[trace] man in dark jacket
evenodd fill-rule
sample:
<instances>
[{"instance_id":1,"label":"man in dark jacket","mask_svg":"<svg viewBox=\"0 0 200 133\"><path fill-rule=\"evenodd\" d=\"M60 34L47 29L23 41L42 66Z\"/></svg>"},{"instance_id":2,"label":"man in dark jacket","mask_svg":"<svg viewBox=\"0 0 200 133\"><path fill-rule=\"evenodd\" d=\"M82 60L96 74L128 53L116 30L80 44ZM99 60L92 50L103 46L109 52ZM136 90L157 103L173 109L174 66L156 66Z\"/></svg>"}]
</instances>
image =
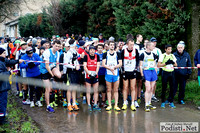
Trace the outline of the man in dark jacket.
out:
<instances>
[{"instance_id":1,"label":"man in dark jacket","mask_svg":"<svg viewBox=\"0 0 200 133\"><path fill-rule=\"evenodd\" d=\"M178 86L179 84L179 89L178 102L181 104L185 104L184 101L185 91L186 81L189 77L189 75L191 75L192 70L190 69L175 69L175 82L174 95L174 97L177 91ZM184 41L180 41L177 46L177 51L173 53L177 60L177 63L178 67L192 67L191 62L190 56L185 50L184 52L185 45Z\"/></svg>"},{"instance_id":2,"label":"man in dark jacket","mask_svg":"<svg viewBox=\"0 0 200 133\"><path fill-rule=\"evenodd\" d=\"M0 124L3 124L5 119L6 110L7 104L7 91L11 89L11 87L9 83L9 81L0 81ZM5 49L1 48L0 49L0 76L2 77L4 75L8 75L12 74L12 70L10 71L8 71L6 67L9 67L22 62L22 60L10 60L6 59L6 53Z\"/></svg>"},{"instance_id":3,"label":"man in dark jacket","mask_svg":"<svg viewBox=\"0 0 200 133\"><path fill-rule=\"evenodd\" d=\"M198 82L200 87L200 49L198 50L197 51L194 58L194 62L196 67L198 67Z\"/></svg>"}]
</instances>

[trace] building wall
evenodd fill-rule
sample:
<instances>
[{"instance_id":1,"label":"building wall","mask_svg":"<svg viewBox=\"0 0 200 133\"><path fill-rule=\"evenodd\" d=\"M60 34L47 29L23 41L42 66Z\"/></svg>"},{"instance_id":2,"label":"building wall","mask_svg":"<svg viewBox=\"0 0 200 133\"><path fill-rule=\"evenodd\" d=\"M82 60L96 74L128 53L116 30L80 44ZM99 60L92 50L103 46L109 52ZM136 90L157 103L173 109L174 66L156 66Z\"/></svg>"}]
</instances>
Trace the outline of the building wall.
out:
<instances>
[{"instance_id":1,"label":"building wall","mask_svg":"<svg viewBox=\"0 0 200 133\"><path fill-rule=\"evenodd\" d=\"M48 7L50 2L52 1L50 0L22 0L22 2L19 6L19 9L15 9L17 10L13 13L13 16L11 16L11 19L7 19L3 21L5 22L0 23L0 36L4 36L9 35L9 37L16 37L20 36L18 28L18 18L21 16L23 16L29 13L31 14L36 13L42 12L42 8L44 7Z\"/></svg>"}]
</instances>

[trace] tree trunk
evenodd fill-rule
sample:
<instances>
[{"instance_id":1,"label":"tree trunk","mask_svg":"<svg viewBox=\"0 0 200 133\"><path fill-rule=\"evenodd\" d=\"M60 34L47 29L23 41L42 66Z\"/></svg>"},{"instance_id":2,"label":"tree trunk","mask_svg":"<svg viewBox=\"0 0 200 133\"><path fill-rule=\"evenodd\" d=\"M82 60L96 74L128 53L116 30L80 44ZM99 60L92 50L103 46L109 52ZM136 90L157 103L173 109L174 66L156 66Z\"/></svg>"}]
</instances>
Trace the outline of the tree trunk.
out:
<instances>
[{"instance_id":1,"label":"tree trunk","mask_svg":"<svg viewBox=\"0 0 200 133\"><path fill-rule=\"evenodd\" d=\"M199 16L200 12L200 6L199 2L194 1L190 1L186 3L188 7L187 8L188 13L192 14L191 15L190 22L188 23L186 32L187 36L187 43L188 51L190 55L193 67L194 65L194 56L196 52L200 47L199 48L200 44L200 15ZM193 69L191 78L193 79L197 79L197 69Z\"/></svg>"}]
</instances>

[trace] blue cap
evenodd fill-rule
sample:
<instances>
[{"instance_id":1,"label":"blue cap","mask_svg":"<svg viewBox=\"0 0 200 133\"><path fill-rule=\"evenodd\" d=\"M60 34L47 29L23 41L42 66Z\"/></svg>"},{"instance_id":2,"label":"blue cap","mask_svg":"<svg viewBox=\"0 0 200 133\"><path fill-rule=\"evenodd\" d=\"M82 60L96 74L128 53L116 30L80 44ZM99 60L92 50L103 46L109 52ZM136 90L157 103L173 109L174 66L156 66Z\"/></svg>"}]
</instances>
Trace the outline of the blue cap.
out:
<instances>
[{"instance_id":1,"label":"blue cap","mask_svg":"<svg viewBox=\"0 0 200 133\"><path fill-rule=\"evenodd\" d=\"M79 42L79 46L83 46L85 43L85 41L81 40Z\"/></svg>"},{"instance_id":2,"label":"blue cap","mask_svg":"<svg viewBox=\"0 0 200 133\"><path fill-rule=\"evenodd\" d=\"M157 39L154 37L153 37L149 40L152 42L157 42Z\"/></svg>"},{"instance_id":3,"label":"blue cap","mask_svg":"<svg viewBox=\"0 0 200 133\"><path fill-rule=\"evenodd\" d=\"M90 46L89 49L90 51L90 49L94 49L95 51L95 47L94 46Z\"/></svg>"}]
</instances>

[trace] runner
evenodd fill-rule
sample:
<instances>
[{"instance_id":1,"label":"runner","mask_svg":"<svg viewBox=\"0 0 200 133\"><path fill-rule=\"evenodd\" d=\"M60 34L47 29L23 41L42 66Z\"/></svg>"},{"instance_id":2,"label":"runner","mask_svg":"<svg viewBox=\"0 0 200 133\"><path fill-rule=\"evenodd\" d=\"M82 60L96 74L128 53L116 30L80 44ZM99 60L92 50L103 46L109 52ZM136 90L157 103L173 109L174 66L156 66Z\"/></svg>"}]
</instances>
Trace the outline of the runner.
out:
<instances>
[{"instance_id":1,"label":"runner","mask_svg":"<svg viewBox=\"0 0 200 133\"><path fill-rule=\"evenodd\" d=\"M98 98L98 89L99 85L98 74L100 65L100 61L99 56L95 54L95 48L94 46L90 46L89 49L89 54L85 55L84 58L84 63L83 61L84 68L86 75L86 80L85 78L86 83L86 87L87 91L86 95L88 106L88 110L91 111L92 111L92 108L90 103L91 97L90 90L91 92L91 87L93 87L94 91L94 101L93 110L97 110L99 111L101 110L97 104Z\"/></svg>"},{"instance_id":2,"label":"runner","mask_svg":"<svg viewBox=\"0 0 200 133\"><path fill-rule=\"evenodd\" d=\"M66 44L65 45L64 49L65 49L64 53L60 55L59 59L59 63L65 63L64 62L64 57L65 53L67 53L70 48L70 45L68 41L64 43ZM63 82L68 85L69 85L68 79L67 76L68 76L67 73L63 73L63 65L61 64L59 66L60 71L62 74L63 80L64 78ZM63 90L63 98L62 96L63 100L63 107L67 107L67 102L66 97L67 91Z\"/></svg>"},{"instance_id":3,"label":"runner","mask_svg":"<svg viewBox=\"0 0 200 133\"><path fill-rule=\"evenodd\" d=\"M123 99L124 103L123 104L122 110L126 110L127 108L127 101L126 103L127 97L127 90L129 89L129 85L130 83L131 101L132 99L131 108L132 111L136 111L136 109L134 101L136 95L134 94L138 91L135 91L136 83L136 70L139 63L139 54L137 49L135 49L134 44L134 40L132 39L128 39L127 42L127 46L129 47L123 50L122 49L121 55L123 67L122 66L123 72Z\"/></svg>"},{"instance_id":4,"label":"runner","mask_svg":"<svg viewBox=\"0 0 200 133\"><path fill-rule=\"evenodd\" d=\"M106 70L103 66L102 68L103 53L104 45L102 44L98 44L97 49L97 53L95 54L99 55L100 59L100 68L98 73L99 79L99 86L103 89L101 95L102 93L102 100L100 105L102 105L99 107L106 107L106 102L105 104L106 96L106 89L105 76L105 72Z\"/></svg>"},{"instance_id":5,"label":"runner","mask_svg":"<svg viewBox=\"0 0 200 133\"><path fill-rule=\"evenodd\" d=\"M156 107L151 104L151 99L153 91L153 88L157 79L156 68L155 69L156 65L156 56L152 51L154 46L152 42L148 42L146 45L146 49L145 52L140 55L140 69L141 75L143 80L145 80L145 89L146 87L145 94L145 111L148 112L151 110L149 109L156 109Z\"/></svg>"},{"instance_id":6,"label":"runner","mask_svg":"<svg viewBox=\"0 0 200 133\"><path fill-rule=\"evenodd\" d=\"M30 99L29 101L27 94L28 96L28 88L26 84L21 84L20 82L19 86L19 90L21 90L22 88L23 92L23 99L22 103L25 105L30 104ZM20 44L21 50L20 50L16 52L16 56L15 58L16 60L21 59L22 56L26 54L27 43L23 41L21 41ZM18 68L19 71L20 69L20 76L24 78L26 78L26 69L24 68L19 67L17 63L16 68ZM22 94L18 95L21 96L21 95Z\"/></svg>"},{"instance_id":7,"label":"runner","mask_svg":"<svg viewBox=\"0 0 200 133\"><path fill-rule=\"evenodd\" d=\"M11 49L11 55L12 55L14 59L16 59L16 55L17 51L21 50L20 43L22 42L19 40L15 40L14 45L15 43L15 47ZM19 96L21 99L23 96L22 88L20 83L16 82L16 86L17 90L16 96ZM20 70L17 64L15 67L15 71L16 70ZM20 76L20 72L18 71L17 76L16 74L17 77Z\"/></svg>"},{"instance_id":8,"label":"runner","mask_svg":"<svg viewBox=\"0 0 200 133\"><path fill-rule=\"evenodd\" d=\"M154 47L153 52L156 56L157 57L156 62L157 64L160 57L162 54L161 50L160 49L156 47L157 43L157 39L154 37L153 36L150 40L152 43L153 41ZM155 96L156 84L156 82L153 90L152 99L153 102L159 102L159 99ZM159 70L161 69L157 68L157 75L158 75L160 71Z\"/></svg>"},{"instance_id":9,"label":"runner","mask_svg":"<svg viewBox=\"0 0 200 133\"><path fill-rule=\"evenodd\" d=\"M80 80L79 77L79 71L77 71L81 68L80 67L79 63L77 59L78 54L76 50L75 49L76 45L73 43L71 44L70 45L70 49L65 53L64 54L64 63L68 63L67 64L63 66L63 72L64 74L68 74L68 78L69 78L70 85L73 85L74 88L76 84L78 88L79 80ZM76 91L72 89L67 91L67 97L68 107L67 107L69 111L71 111L75 110L75 111L79 110L79 108L76 103ZM71 97L72 99L72 105L71 102ZM69 42L71 42L70 40Z\"/></svg>"},{"instance_id":10,"label":"runner","mask_svg":"<svg viewBox=\"0 0 200 133\"><path fill-rule=\"evenodd\" d=\"M138 67L136 74L136 87L135 91L136 89L135 96L135 101L134 101L136 109L137 108L139 108L139 104L141 103L141 93L142 83L142 79L140 71L140 70ZM137 49L139 53L139 56L142 52L142 50L144 47L143 43L142 45L143 37L141 34L137 34L139 35L136 35L136 41L135 46Z\"/></svg>"},{"instance_id":11,"label":"runner","mask_svg":"<svg viewBox=\"0 0 200 133\"><path fill-rule=\"evenodd\" d=\"M105 53L104 52L102 64L107 70L106 71L105 77L107 90L107 92L108 106L106 109L107 111L112 110L111 99L111 94L112 90L114 90L114 94L115 104L114 108L116 111L120 111L121 110L118 106L118 100L119 96L118 96L119 78L119 67L123 66L122 65L122 62L121 55L115 51L114 50L116 46L115 42L114 41L110 41L108 47L109 45L109 51Z\"/></svg>"},{"instance_id":12,"label":"runner","mask_svg":"<svg viewBox=\"0 0 200 133\"><path fill-rule=\"evenodd\" d=\"M55 112L53 108L50 106L49 99L50 92L52 91L52 83L50 81L51 78L61 78L61 74L59 70L59 65L57 64L59 61L59 53L58 51L61 44L59 40L55 40L53 43L53 47L45 51L44 52L42 56L43 56L42 60L46 63L41 63L40 67L40 71L42 75L42 79L45 85L45 98L47 106L47 107L46 111L51 112Z\"/></svg>"},{"instance_id":13,"label":"runner","mask_svg":"<svg viewBox=\"0 0 200 133\"><path fill-rule=\"evenodd\" d=\"M177 60L175 56L172 53L171 55L172 48L173 47L169 44L165 46L165 51L167 51L163 54L161 56L159 59L158 63L158 67L165 67L161 69L163 70L162 73L162 92L161 97L162 101L161 108L165 108L165 104L170 104L168 105L172 108L176 108L176 107L173 102L174 96L173 94L174 90L175 77L174 76L174 67L173 69L174 65L176 67L177 65L176 60ZM167 101L165 101L165 95L167 87L167 83L169 82L170 88L169 96Z\"/></svg>"}]
</instances>

